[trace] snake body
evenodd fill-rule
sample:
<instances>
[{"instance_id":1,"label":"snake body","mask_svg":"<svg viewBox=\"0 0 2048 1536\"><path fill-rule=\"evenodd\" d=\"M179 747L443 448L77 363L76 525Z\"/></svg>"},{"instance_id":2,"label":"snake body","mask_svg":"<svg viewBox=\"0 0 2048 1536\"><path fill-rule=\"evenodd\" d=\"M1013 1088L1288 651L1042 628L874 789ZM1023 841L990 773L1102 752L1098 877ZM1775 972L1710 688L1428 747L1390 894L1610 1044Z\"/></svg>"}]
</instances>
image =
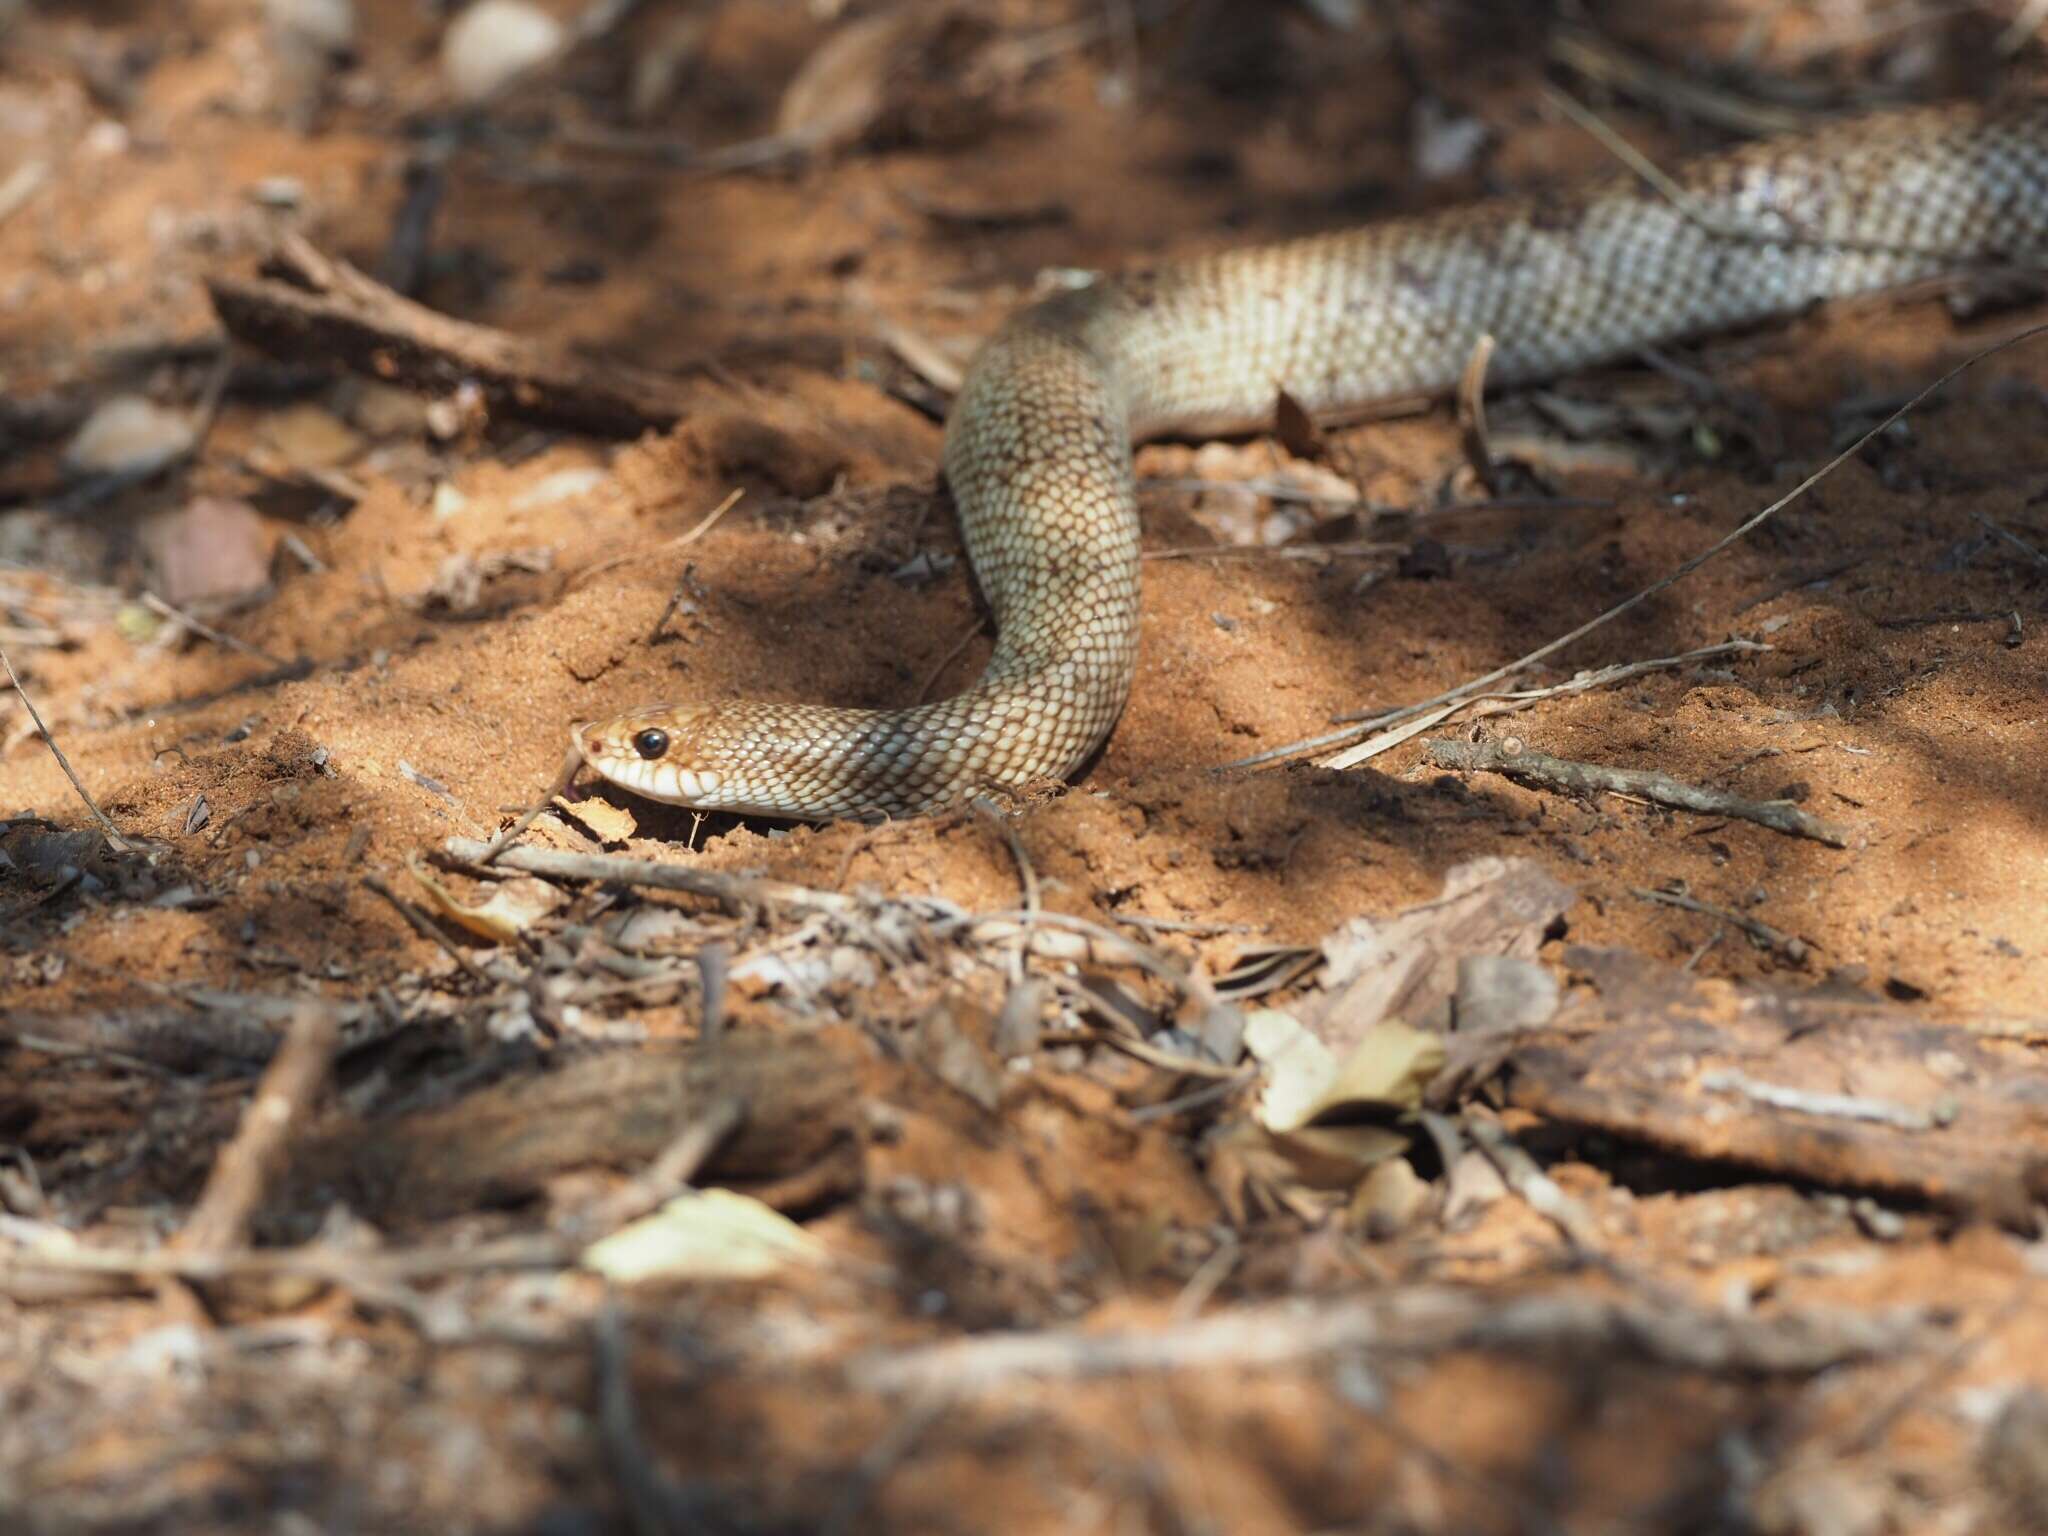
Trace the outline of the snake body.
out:
<instances>
[{"instance_id":1,"label":"snake body","mask_svg":"<svg viewBox=\"0 0 2048 1536\"><path fill-rule=\"evenodd\" d=\"M1105 741L1133 684L1139 627L1139 526L1130 442L1160 432L1239 430L1269 420L1282 390L1313 412L1449 391L1482 335L1494 337L1489 383L1517 384L1629 355L1643 347L1788 315L1816 302L1910 284L1976 266L2036 263L2048 252L2048 102L2001 107L1948 106L1873 115L1699 159L1661 190L1616 173L1564 194L1502 198L1350 231L1195 259L1066 291L1020 311L980 350L948 420L943 459L970 557L999 629L991 660L979 682L957 696L912 708L876 711L781 703L704 701L657 706L575 731L582 756L605 778L643 796L700 808L809 819L916 815L984 789L1070 774Z\"/></svg>"}]
</instances>

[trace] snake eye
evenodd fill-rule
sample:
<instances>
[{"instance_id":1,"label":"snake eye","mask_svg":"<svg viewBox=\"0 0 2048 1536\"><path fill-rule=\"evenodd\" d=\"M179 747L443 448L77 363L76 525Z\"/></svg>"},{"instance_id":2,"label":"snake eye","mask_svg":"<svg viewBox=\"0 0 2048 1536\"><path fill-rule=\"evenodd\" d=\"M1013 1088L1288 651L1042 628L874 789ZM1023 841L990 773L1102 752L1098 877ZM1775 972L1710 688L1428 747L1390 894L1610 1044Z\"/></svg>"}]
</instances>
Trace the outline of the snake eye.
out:
<instances>
[{"instance_id":1,"label":"snake eye","mask_svg":"<svg viewBox=\"0 0 2048 1536\"><path fill-rule=\"evenodd\" d=\"M669 735L660 729L650 728L638 732L632 739L632 745L642 758L652 761L662 758L667 751L670 743Z\"/></svg>"}]
</instances>

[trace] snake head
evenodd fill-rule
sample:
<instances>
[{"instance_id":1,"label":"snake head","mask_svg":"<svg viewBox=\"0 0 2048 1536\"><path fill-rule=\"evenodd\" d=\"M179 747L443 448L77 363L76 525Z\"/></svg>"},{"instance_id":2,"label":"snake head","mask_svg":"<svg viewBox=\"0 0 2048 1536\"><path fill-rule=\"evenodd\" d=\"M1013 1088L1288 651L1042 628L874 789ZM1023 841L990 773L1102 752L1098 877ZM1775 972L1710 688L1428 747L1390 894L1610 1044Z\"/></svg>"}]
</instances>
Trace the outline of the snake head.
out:
<instances>
[{"instance_id":1,"label":"snake head","mask_svg":"<svg viewBox=\"0 0 2048 1536\"><path fill-rule=\"evenodd\" d=\"M572 740L585 762L605 780L649 799L701 809L721 808L719 773L704 766L698 746L714 712L708 705L668 704L643 709L602 722L571 727Z\"/></svg>"}]
</instances>

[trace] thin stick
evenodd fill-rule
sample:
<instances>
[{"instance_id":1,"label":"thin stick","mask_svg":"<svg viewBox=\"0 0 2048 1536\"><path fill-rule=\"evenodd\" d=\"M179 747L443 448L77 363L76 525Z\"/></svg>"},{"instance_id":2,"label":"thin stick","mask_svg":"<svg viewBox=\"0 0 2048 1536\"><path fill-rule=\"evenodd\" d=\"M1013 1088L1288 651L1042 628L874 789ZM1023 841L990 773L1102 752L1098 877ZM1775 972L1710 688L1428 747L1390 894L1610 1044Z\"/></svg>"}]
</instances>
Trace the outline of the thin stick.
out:
<instances>
[{"instance_id":1,"label":"thin stick","mask_svg":"<svg viewBox=\"0 0 2048 1536\"><path fill-rule=\"evenodd\" d=\"M984 623L978 617L927 676L915 696L914 702L923 703L948 669L984 629Z\"/></svg>"},{"instance_id":2,"label":"thin stick","mask_svg":"<svg viewBox=\"0 0 2048 1536\"><path fill-rule=\"evenodd\" d=\"M21 699L36 727L77 794L116 852L131 853L135 846L123 835L94 801L46 725L35 704L24 688L4 649L0 646L0 665L4 665L10 682Z\"/></svg>"},{"instance_id":3,"label":"thin stick","mask_svg":"<svg viewBox=\"0 0 2048 1536\"><path fill-rule=\"evenodd\" d=\"M2048 321L2028 327L1974 353L1934 380L1792 489L1665 576L1597 616L1515 660L1434 697L1339 730L1287 744L1221 765L1218 772L1262 766L1323 748L1340 746L1359 737L1362 726L1408 717L1445 705L1458 703L1547 658L1678 583L1811 490L1949 382L1990 357L2048 332Z\"/></svg>"},{"instance_id":4,"label":"thin stick","mask_svg":"<svg viewBox=\"0 0 2048 1536\"><path fill-rule=\"evenodd\" d=\"M1493 772L1545 788L1583 794L1619 793L1678 809L1745 820L1785 834L1813 839L1839 849L1848 847L1848 833L1781 801L1754 801L1676 779L1660 771L1617 768L1554 757L1507 742L1462 742L1438 740L1428 743L1430 760L1438 766L1470 772Z\"/></svg>"},{"instance_id":5,"label":"thin stick","mask_svg":"<svg viewBox=\"0 0 2048 1536\"><path fill-rule=\"evenodd\" d=\"M1015 1390L1024 1382L1066 1382L1202 1368L1270 1370L1360 1349L1407 1357L1453 1350L1565 1353L1581 1359L1629 1358L1714 1373L1801 1375L1904 1352L1928 1336L1918 1320L1816 1312L1753 1316L1623 1297L1610 1299L1558 1291L1498 1299L1418 1286L1357 1298L1250 1304L1163 1328L1111 1330L1071 1327L995 1333L871 1353L847 1364L854 1386L882 1394L934 1390L962 1399Z\"/></svg>"},{"instance_id":6,"label":"thin stick","mask_svg":"<svg viewBox=\"0 0 2048 1536\"><path fill-rule=\"evenodd\" d=\"M737 1095L723 1093L694 1111L689 1123L645 1169L599 1205L592 1225L609 1233L648 1214L683 1192L746 1118L747 1102Z\"/></svg>"},{"instance_id":7,"label":"thin stick","mask_svg":"<svg viewBox=\"0 0 2048 1536\"><path fill-rule=\"evenodd\" d=\"M431 921L395 891L378 875L363 876L363 884L386 901L416 933L444 950L471 979L483 985L490 985L489 979L481 969L455 946Z\"/></svg>"},{"instance_id":8,"label":"thin stick","mask_svg":"<svg viewBox=\"0 0 2048 1536\"><path fill-rule=\"evenodd\" d=\"M568 749L554 782L544 790L538 800L484 848L476 863L488 866L510 845L530 827L556 797L566 793L583 761L579 747L573 743Z\"/></svg>"},{"instance_id":9,"label":"thin stick","mask_svg":"<svg viewBox=\"0 0 2048 1536\"><path fill-rule=\"evenodd\" d=\"M1266 931L1266 925L1197 920L1160 918L1143 915L1112 912L1108 914L1111 921L1125 924L1147 932L1203 935L1251 934Z\"/></svg>"},{"instance_id":10,"label":"thin stick","mask_svg":"<svg viewBox=\"0 0 2048 1536\"><path fill-rule=\"evenodd\" d=\"M1271 546L1251 545L1178 546L1142 552L1141 560L1148 561L1209 558L1271 558L1285 560L1312 560L1385 555L1405 552L1410 546L1404 542L1383 542L1347 542L1326 544L1298 543Z\"/></svg>"},{"instance_id":11,"label":"thin stick","mask_svg":"<svg viewBox=\"0 0 2048 1536\"><path fill-rule=\"evenodd\" d=\"M737 905L767 906L833 914L860 912L861 904L853 898L766 879L720 873L678 864L607 855L574 854L528 847L504 848L495 859L496 866L557 879L613 882L686 892ZM490 846L475 839L449 838L443 847L454 860L479 864Z\"/></svg>"},{"instance_id":12,"label":"thin stick","mask_svg":"<svg viewBox=\"0 0 2048 1536\"><path fill-rule=\"evenodd\" d=\"M1758 920L1732 910L1701 901L1683 893L1631 887L1631 894L1641 900L1709 916L1738 928L1764 949L1781 954L1795 965L1804 963L1813 947L1799 937L1782 932Z\"/></svg>"},{"instance_id":13,"label":"thin stick","mask_svg":"<svg viewBox=\"0 0 2048 1536\"><path fill-rule=\"evenodd\" d=\"M656 1464L639 1429L630 1376L625 1318L617 1300L608 1297L593 1322L592 1343L598 1388L600 1437L624 1502L634 1536L663 1536L699 1525L682 1489L673 1485Z\"/></svg>"},{"instance_id":14,"label":"thin stick","mask_svg":"<svg viewBox=\"0 0 2048 1536\"><path fill-rule=\"evenodd\" d=\"M231 650L260 661L272 667L284 667L291 664L284 659L207 624L188 613L170 604L152 591L141 593L141 603L161 617L183 625L204 638Z\"/></svg>"},{"instance_id":15,"label":"thin stick","mask_svg":"<svg viewBox=\"0 0 2048 1536\"><path fill-rule=\"evenodd\" d=\"M694 561L688 561L680 574L662 611L648 636L647 642L650 646L659 641L670 619L681 605L693 579L695 572Z\"/></svg>"},{"instance_id":16,"label":"thin stick","mask_svg":"<svg viewBox=\"0 0 2048 1536\"><path fill-rule=\"evenodd\" d=\"M2048 565L2048 556L2032 544L2009 531L1981 513L1972 510L1972 518L1998 537L2022 551L2038 564Z\"/></svg>"}]
</instances>

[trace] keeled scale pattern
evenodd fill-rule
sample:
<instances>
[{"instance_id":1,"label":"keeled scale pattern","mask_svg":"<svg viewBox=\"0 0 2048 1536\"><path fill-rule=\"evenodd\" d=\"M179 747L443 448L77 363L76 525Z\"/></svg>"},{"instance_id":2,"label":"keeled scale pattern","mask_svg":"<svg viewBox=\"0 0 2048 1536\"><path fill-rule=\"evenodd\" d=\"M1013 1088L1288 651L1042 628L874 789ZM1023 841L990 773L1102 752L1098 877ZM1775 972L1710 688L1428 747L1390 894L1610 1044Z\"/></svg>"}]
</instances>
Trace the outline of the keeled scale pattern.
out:
<instances>
[{"instance_id":1,"label":"keeled scale pattern","mask_svg":"<svg viewBox=\"0 0 2048 1536\"><path fill-rule=\"evenodd\" d=\"M1792 313L1817 301L1905 284L1982 263L2035 262L2048 252L2048 102L2015 107L1919 109L1865 118L1701 161L1681 173L1685 210L1628 176L1614 176L1564 196L1505 199L1331 236L1209 257L1063 294L1018 314L975 360L949 422L944 456L969 553L1000 628L991 665L973 689L931 706L880 712L750 703L646 711L585 733L585 755L604 775L640 792L699 806L818 818L919 814L982 788L1071 773L1107 736L1130 691L1137 647L1139 530L1129 448L1131 435L1268 421L1281 389L1314 410L1450 390L1483 333L1497 342L1488 379L1505 384L1554 375L1656 344ZM668 718L679 722L669 764L643 764L630 750L632 731ZM686 796L662 767L717 777Z\"/></svg>"}]
</instances>

